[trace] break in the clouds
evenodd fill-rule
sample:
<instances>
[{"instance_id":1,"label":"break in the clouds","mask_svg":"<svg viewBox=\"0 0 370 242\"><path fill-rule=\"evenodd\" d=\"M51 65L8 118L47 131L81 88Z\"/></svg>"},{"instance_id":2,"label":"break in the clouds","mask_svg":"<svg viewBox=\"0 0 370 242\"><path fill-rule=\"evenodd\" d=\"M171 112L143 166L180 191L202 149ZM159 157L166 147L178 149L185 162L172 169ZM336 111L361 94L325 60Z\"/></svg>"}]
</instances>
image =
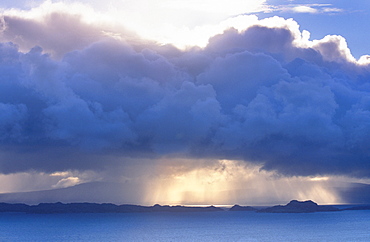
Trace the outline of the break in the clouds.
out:
<instances>
[{"instance_id":1,"label":"break in the clouds","mask_svg":"<svg viewBox=\"0 0 370 242\"><path fill-rule=\"evenodd\" d=\"M342 12L345 10L338 8L332 6L334 5L330 4L287 4L289 5L274 6L273 11L300 13L319 14L333 14Z\"/></svg>"},{"instance_id":2,"label":"break in the clouds","mask_svg":"<svg viewBox=\"0 0 370 242\"><path fill-rule=\"evenodd\" d=\"M123 27L93 22L74 12L69 14L68 8L56 7L48 11L34 9L27 12L4 11L1 17L0 72L0 173L13 173L31 170L51 172L73 170L99 170L135 159L156 159L162 157L176 157L243 160L261 165L262 169L276 171L281 174L309 176L322 175L345 175L357 177L370 177L370 88L369 83L370 73L369 56L364 56L358 61L353 57L343 37L331 35L319 40L310 40L308 31L301 31L295 20L276 17L259 20L254 16L242 19L255 21L243 30L232 28L212 37L204 48L197 47L180 50L170 45L161 45L141 39ZM80 183L77 177L69 176L60 181L57 186Z\"/></svg>"}]
</instances>

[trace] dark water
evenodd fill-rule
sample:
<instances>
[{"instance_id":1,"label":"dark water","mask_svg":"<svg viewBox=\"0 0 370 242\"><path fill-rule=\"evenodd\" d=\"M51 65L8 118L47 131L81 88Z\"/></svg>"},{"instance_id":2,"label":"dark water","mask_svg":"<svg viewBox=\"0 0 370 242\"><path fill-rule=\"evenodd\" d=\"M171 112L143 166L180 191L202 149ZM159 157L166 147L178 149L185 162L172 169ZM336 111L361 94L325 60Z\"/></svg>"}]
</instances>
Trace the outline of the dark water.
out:
<instances>
[{"instance_id":1,"label":"dark water","mask_svg":"<svg viewBox=\"0 0 370 242\"><path fill-rule=\"evenodd\" d=\"M328 212L308 214L263 214L251 212L215 212L193 213L142 213L120 214L28 214L4 213L0 214L0 241L366 241L370 241L370 211L344 211L340 212Z\"/></svg>"}]
</instances>

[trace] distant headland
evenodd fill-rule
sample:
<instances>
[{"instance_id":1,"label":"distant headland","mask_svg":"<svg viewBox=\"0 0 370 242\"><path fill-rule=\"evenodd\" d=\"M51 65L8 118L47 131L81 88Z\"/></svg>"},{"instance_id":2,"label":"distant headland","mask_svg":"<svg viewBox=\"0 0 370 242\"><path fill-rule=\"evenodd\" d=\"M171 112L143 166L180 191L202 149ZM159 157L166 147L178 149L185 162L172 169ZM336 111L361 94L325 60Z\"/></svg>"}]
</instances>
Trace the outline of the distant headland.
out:
<instances>
[{"instance_id":1,"label":"distant headland","mask_svg":"<svg viewBox=\"0 0 370 242\"><path fill-rule=\"evenodd\" d=\"M279 205L261 209L253 208L255 207L235 205L229 209L212 206L203 207L181 206L180 205L174 206L165 205L163 206L157 204L153 206L127 205L117 205L109 203L63 203L59 202L55 203L41 203L37 205L29 205L21 203L12 204L10 203L0 203L0 212L16 212L36 214L74 213L137 213L160 212L208 212L231 211L247 211L263 213L301 213L324 212L332 212L346 210L370 210L370 206L355 206L344 209L340 209L336 207L327 205L319 205L312 201L301 201L293 200L285 205Z\"/></svg>"},{"instance_id":2,"label":"distant headland","mask_svg":"<svg viewBox=\"0 0 370 242\"><path fill-rule=\"evenodd\" d=\"M259 210L258 211L258 212L271 213L304 213L321 212L325 212L340 211L340 209L333 206L327 205L319 205L316 203L310 200L306 201L301 201L293 200L288 203L289 204L283 205L279 205Z\"/></svg>"}]
</instances>

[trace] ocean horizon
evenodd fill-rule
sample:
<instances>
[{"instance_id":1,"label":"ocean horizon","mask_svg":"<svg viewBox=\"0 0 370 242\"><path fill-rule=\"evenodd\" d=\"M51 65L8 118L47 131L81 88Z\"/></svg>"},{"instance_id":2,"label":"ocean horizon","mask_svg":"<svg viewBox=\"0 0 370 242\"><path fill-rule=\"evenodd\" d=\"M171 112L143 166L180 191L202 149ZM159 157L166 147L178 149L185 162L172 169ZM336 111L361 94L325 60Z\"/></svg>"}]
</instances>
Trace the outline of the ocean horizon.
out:
<instances>
[{"instance_id":1,"label":"ocean horizon","mask_svg":"<svg viewBox=\"0 0 370 242\"><path fill-rule=\"evenodd\" d=\"M351 211L308 213L259 213L244 211L230 212L232 211L218 212L181 212L177 213L165 212L141 213L89 213L75 214L71 213L55 214L0 213L0 241L7 241L370 241L370 235L368 229L370 225L370 210L363 210L359 211Z\"/></svg>"}]
</instances>

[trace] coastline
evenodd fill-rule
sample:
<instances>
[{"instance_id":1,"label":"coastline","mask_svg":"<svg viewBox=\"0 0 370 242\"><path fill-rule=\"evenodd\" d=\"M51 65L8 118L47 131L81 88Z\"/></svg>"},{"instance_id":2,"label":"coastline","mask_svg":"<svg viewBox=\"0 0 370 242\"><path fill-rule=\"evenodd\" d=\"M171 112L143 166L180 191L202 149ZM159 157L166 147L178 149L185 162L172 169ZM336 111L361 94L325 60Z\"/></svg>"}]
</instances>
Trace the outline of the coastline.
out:
<instances>
[{"instance_id":1,"label":"coastline","mask_svg":"<svg viewBox=\"0 0 370 242\"><path fill-rule=\"evenodd\" d=\"M8 212L12 212L36 214L65 213L140 213L163 212L200 212L245 211L263 213L303 213L326 212L338 212L346 210L370 210L370 205L343 205L342 209L338 206L332 205L319 205L312 201L301 201L293 200L285 205L279 205L268 207L256 207L235 205L229 208L218 206L187 206L175 205L177 206L161 205L157 204L153 206L129 205L131 204L118 205L110 203L63 203L59 202L55 203L41 203L37 205L29 205L22 203L0 203L0 213Z\"/></svg>"}]
</instances>

